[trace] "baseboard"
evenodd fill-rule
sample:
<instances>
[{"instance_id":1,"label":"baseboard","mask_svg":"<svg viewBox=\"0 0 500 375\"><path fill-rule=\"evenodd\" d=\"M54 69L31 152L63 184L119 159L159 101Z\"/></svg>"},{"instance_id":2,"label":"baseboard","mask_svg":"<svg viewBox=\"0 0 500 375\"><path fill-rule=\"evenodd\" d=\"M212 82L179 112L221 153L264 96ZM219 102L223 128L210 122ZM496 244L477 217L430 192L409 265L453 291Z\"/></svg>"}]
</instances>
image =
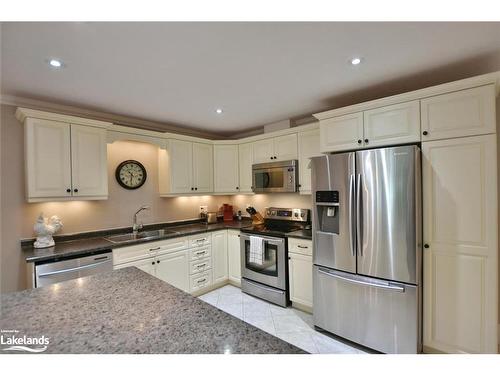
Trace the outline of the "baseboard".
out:
<instances>
[{"instance_id":1,"label":"baseboard","mask_svg":"<svg viewBox=\"0 0 500 375\"><path fill-rule=\"evenodd\" d=\"M313 312L313 311L312 307L295 302L292 302L292 307L293 307L299 310L312 314Z\"/></svg>"}]
</instances>

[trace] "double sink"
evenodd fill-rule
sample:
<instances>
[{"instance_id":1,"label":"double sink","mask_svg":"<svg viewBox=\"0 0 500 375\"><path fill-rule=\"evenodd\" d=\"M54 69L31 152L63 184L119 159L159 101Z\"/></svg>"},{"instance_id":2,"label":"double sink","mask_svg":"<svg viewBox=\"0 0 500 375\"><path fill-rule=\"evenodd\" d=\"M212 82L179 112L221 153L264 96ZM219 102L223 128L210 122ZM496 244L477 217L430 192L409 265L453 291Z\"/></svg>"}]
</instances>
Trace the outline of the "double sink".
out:
<instances>
[{"instance_id":1,"label":"double sink","mask_svg":"<svg viewBox=\"0 0 500 375\"><path fill-rule=\"evenodd\" d=\"M163 229L159 229L161 230L156 230L133 233L119 234L105 237L105 239L113 243L120 243L133 241L145 239L151 239L164 237L170 235L179 235L181 232L171 230Z\"/></svg>"}]
</instances>

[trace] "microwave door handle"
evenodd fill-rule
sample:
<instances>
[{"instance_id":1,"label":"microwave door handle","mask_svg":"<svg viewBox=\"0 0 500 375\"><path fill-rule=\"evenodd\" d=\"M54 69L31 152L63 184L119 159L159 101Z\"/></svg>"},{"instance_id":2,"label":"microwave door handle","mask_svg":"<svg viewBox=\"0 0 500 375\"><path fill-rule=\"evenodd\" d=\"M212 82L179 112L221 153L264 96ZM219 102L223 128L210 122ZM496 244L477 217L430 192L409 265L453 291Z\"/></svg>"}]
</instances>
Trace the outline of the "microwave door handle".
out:
<instances>
[{"instance_id":1,"label":"microwave door handle","mask_svg":"<svg viewBox=\"0 0 500 375\"><path fill-rule=\"evenodd\" d=\"M354 229L354 219L355 221L354 212L354 193L355 187L354 180L354 176L355 175L351 174L349 180L349 200L348 209L349 231L349 240L352 255L356 257L355 248L355 243L356 239L355 235L353 231Z\"/></svg>"}]
</instances>

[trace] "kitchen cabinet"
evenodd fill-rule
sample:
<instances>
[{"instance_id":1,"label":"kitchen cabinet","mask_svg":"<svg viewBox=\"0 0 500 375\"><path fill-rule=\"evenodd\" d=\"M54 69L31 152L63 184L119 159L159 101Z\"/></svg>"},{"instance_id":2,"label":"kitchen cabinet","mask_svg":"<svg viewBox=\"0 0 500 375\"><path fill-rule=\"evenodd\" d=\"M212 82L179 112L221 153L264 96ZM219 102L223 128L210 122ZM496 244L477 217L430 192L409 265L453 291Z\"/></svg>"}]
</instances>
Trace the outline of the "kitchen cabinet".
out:
<instances>
[{"instance_id":1,"label":"kitchen cabinet","mask_svg":"<svg viewBox=\"0 0 500 375\"><path fill-rule=\"evenodd\" d=\"M189 268L189 258L187 249L178 252L162 255L155 258L156 263L155 276L160 279L184 291L189 292L190 290L190 283L188 270Z\"/></svg>"},{"instance_id":2,"label":"kitchen cabinet","mask_svg":"<svg viewBox=\"0 0 500 375\"><path fill-rule=\"evenodd\" d=\"M496 130L495 107L495 88L493 84L472 88L426 98L421 100L422 122L422 141L426 141L484 134L494 133Z\"/></svg>"},{"instance_id":3,"label":"kitchen cabinet","mask_svg":"<svg viewBox=\"0 0 500 375\"><path fill-rule=\"evenodd\" d=\"M167 140L166 150L159 150L159 188L161 196L166 196L179 194L208 193L213 191L213 146L210 144L199 143L174 139Z\"/></svg>"},{"instance_id":4,"label":"kitchen cabinet","mask_svg":"<svg viewBox=\"0 0 500 375\"><path fill-rule=\"evenodd\" d=\"M312 254L312 241L299 239L289 238L289 278L290 300L298 306L310 310L313 306L313 298L312 273L313 269Z\"/></svg>"},{"instance_id":5,"label":"kitchen cabinet","mask_svg":"<svg viewBox=\"0 0 500 375\"><path fill-rule=\"evenodd\" d=\"M219 193L235 193L239 191L239 152L238 145L214 145L214 192Z\"/></svg>"},{"instance_id":6,"label":"kitchen cabinet","mask_svg":"<svg viewBox=\"0 0 500 375\"><path fill-rule=\"evenodd\" d=\"M363 142L365 147L376 147L418 142L420 141L420 105L418 100L402 103L369 110L363 113L364 118L363 123Z\"/></svg>"},{"instance_id":7,"label":"kitchen cabinet","mask_svg":"<svg viewBox=\"0 0 500 375\"><path fill-rule=\"evenodd\" d=\"M252 176L253 154L253 143L245 143L238 146L239 166L239 189L238 189L240 193L252 193Z\"/></svg>"},{"instance_id":8,"label":"kitchen cabinet","mask_svg":"<svg viewBox=\"0 0 500 375\"><path fill-rule=\"evenodd\" d=\"M261 140L253 143L253 161L255 164L276 161L292 160L297 159L298 156L297 133L271 138Z\"/></svg>"},{"instance_id":9,"label":"kitchen cabinet","mask_svg":"<svg viewBox=\"0 0 500 375\"><path fill-rule=\"evenodd\" d=\"M59 200L90 199L107 199L108 191L106 129L96 127L77 125L58 121L33 118L26 118L25 124L26 186L27 199L29 202Z\"/></svg>"},{"instance_id":10,"label":"kitchen cabinet","mask_svg":"<svg viewBox=\"0 0 500 375\"><path fill-rule=\"evenodd\" d=\"M229 280L237 284L241 284L241 265L240 236L240 232L237 230L228 230L228 237L227 241L228 245L228 266Z\"/></svg>"},{"instance_id":11,"label":"kitchen cabinet","mask_svg":"<svg viewBox=\"0 0 500 375\"><path fill-rule=\"evenodd\" d=\"M212 233L212 244L213 274L213 283L222 283L228 279L228 240L227 230Z\"/></svg>"},{"instance_id":12,"label":"kitchen cabinet","mask_svg":"<svg viewBox=\"0 0 500 375\"><path fill-rule=\"evenodd\" d=\"M156 266L155 268L156 263L153 257L150 259L143 259L120 264L113 266L114 271L115 270L128 267L136 267L149 274L153 276L157 276L155 274Z\"/></svg>"},{"instance_id":13,"label":"kitchen cabinet","mask_svg":"<svg viewBox=\"0 0 500 375\"><path fill-rule=\"evenodd\" d=\"M497 269L498 265L497 251L497 166L496 135L479 136L424 142L422 146L423 214L424 265L423 312L423 336L424 350L454 353L497 353L498 289Z\"/></svg>"},{"instance_id":14,"label":"kitchen cabinet","mask_svg":"<svg viewBox=\"0 0 500 375\"><path fill-rule=\"evenodd\" d=\"M320 146L321 152L329 152L360 149L363 148L385 146L411 143L420 141L420 113L419 100L396 104L326 119L320 121L320 136L321 141Z\"/></svg>"},{"instance_id":15,"label":"kitchen cabinet","mask_svg":"<svg viewBox=\"0 0 500 375\"><path fill-rule=\"evenodd\" d=\"M302 132L298 134L299 174L299 192L302 194L311 194L311 170L309 165L311 157L320 156L321 154L319 150L320 138L320 133L319 129L314 129L314 130Z\"/></svg>"}]
</instances>

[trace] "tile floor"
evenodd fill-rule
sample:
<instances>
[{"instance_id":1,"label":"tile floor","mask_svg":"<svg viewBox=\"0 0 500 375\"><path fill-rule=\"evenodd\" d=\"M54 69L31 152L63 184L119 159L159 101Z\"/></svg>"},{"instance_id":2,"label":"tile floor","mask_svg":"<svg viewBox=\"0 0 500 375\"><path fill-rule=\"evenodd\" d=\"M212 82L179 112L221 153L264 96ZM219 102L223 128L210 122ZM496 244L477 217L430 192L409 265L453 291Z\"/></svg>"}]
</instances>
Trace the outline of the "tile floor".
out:
<instances>
[{"instance_id":1,"label":"tile floor","mask_svg":"<svg viewBox=\"0 0 500 375\"><path fill-rule=\"evenodd\" d=\"M240 319L311 353L320 354L357 354L366 353L359 349L348 345L322 333L315 331L313 325L312 315L293 308L283 308L243 293L239 288L227 285L198 297L202 300Z\"/></svg>"}]
</instances>

